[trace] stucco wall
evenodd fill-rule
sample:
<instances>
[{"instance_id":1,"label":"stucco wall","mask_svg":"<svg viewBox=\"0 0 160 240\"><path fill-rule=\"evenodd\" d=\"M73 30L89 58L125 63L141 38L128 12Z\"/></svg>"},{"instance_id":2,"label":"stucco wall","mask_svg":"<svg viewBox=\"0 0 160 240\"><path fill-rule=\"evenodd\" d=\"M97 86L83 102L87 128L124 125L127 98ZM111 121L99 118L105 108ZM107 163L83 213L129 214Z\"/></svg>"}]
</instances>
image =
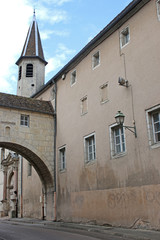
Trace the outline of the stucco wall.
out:
<instances>
[{"instance_id":1,"label":"stucco wall","mask_svg":"<svg viewBox=\"0 0 160 240\"><path fill-rule=\"evenodd\" d=\"M64 81L60 79L57 83L58 87L57 96L57 214L58 218L67 221L91 221L116 225L131 226L135 224L151 227L159 228L159 195L160 173L160 162L159 160L160 148L152 148L149 144L145 110L160 103L159 96L159 55L160 23L157 17L156 1L151 1L146 5L115 32L98 46L90 53L72 70L68 72ZM133 126L133 120L135 120L137 131L137 138L130 132L125 129L126 147L126 154L117 158L111 158L111 144L109 132L110 126L115 123L114 116L119 109L125 114L125 125ZM95 132L96 146L96 160L86 165L84 159L84 137ZM124 48L120 49L119 44L119 34L125 26L129 26L130 32L130 42ZM58 149L65 144L66 150L66 168L63 172L59 171L59 158ZM100 86L108 82L108 100L103 105L100 101ZM92 56L96 51L100 51L100 66L92 70ZM88 103L88 111L86 115L81 115L81 99L87 95ZM119 86L118 81L119 77L127 78L129 84L129 88ZM77 75L77 82L72 87L70 84L71 72L76 69ZM40 97L47 97L44 92Z\"/></svg>"}]
</instances>

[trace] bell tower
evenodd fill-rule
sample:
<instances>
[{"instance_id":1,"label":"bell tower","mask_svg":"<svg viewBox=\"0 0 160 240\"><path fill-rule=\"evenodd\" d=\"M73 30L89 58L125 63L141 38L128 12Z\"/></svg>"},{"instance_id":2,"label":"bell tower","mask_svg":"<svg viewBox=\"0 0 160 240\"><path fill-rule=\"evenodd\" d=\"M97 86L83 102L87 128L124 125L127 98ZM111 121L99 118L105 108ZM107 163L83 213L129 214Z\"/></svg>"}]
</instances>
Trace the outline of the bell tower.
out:
<instances>
[{"instance_id":1,"label":"bell tower","mask_svg":"<svg viewBox=\"0 0 160 240\"><path fill-rule=\"evenodd\" d=\"M20 57L17 61L16 64L18 65L19 69L18 76L17 91L17 95L28 97L32 96L35 93L44 85L45 73L45 67L47 63L44 58L43 50L41 42L40 34L39 33L38 26L35 15L35 10L34 12L33 19L29 29L28 32L24 46Z\"/></svg>"}]
</instances>

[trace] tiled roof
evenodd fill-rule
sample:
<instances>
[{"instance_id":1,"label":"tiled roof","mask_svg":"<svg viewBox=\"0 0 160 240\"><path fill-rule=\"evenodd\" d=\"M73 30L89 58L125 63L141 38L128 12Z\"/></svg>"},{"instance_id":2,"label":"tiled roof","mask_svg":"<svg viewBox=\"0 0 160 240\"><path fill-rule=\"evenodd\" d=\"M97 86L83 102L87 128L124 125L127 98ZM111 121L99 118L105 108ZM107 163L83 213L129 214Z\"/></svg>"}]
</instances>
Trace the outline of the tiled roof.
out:
<instances>
[{"instance_id":1,"label":"tiled roof","mask_svg":"<svg viewBox=\"0 0 160 240\"><path fill-rule=\"evenodd\" d=\"M44 58L43 50L41 42L41 40L39 32L38 25L34 14L33 19L33 20L28 31L28 32L24 46L20 57L16 63L17 64L18 64L20 60L24 57L33 57L33 58L37 57L46 64L48 64L47 63Z\"/></svg>"},{"instance_id":2,"label":"tiled roof","mask_svg":"<svg viewBox=\"0 0 160 240\"><path fill-rule=\"evenodd\" d=\"M21 110L25 110L29 111L42 113L50 115L53 115L54 111L52 106L50 102L48 101L44 101L31 98L24 97L20 96L12 95L10 94L0 93L0 107L12 108Z\"/></svg>"}]
</instances>

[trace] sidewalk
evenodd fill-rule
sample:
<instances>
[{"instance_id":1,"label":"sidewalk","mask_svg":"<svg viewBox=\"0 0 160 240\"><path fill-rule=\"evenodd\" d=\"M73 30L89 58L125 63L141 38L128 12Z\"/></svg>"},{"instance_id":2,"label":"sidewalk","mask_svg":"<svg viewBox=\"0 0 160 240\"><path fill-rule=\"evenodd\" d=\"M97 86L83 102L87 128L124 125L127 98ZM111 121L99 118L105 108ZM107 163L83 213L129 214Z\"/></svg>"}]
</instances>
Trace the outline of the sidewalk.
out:
<instances>
[{"instance_id":1,"label":"sidewalk","mask_svg":"<svg viewBox=\"0 0 160 240\"><path fill-rule=\"evenodd\" d=\"M56 230L67 231L76 230L80 230L105 234L110 234L110 235L122 237L122 239L137 240L160 240L160 231L149 230L135 229L120 228L107 226L91 225L88 224L74 223L56 222L39 220L39 219L19 218L11 218L13 219L5 218L1 218L0 221L7 223L28 224L33 224L36 226L42 226L46 228L52 228Z\"/></svg>"}]
</instances>

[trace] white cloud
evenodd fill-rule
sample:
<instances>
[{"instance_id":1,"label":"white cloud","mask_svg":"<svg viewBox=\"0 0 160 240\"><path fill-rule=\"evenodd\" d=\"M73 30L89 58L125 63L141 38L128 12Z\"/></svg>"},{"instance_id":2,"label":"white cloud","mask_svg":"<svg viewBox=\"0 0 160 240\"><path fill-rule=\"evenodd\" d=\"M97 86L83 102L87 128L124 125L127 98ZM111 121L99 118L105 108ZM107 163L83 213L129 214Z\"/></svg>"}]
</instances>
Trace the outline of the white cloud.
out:
<instances>
[{"instance_id":1,"label":"white cloud","mask_svg":"<svg viewBox=\"0 0 160 240\"><path fill-rule=\"evenodd\" d=\"M71 49L69 49L63 44L59 44L57 49L56 54L52 54L55 56L53 58L49 58L48 63L48 65L46 67L46 74L47 76L50 72L55 71L60 68L64 66L67 62L66 62L69 56L73 56L74 53L75 55L75 50Z\"/></svg>"},{"instance_id":2,"label":"white cloud","mask_svg":"<svg viewBox=\"0 0 160 240\"><path fill-rule=\"evenodd\" d=\"M60 37L64 37L69 35L69 32L67 31L62 31L52 30L54 31L50 30L45 30L41 32L41 39L45 40L50 38L52 34L53 35L60 36Z\"/></svg>"},{"instance_id":3,"label":"white cloud","mask_svg":"<svg viewBox=\"0 0 160 240\"><path fill-rule=\"evenodd\" d=\"M61 10L56 10L55 8L55 10L47 8L43 6L40 6L38 11L37 12L38 14L37 15L39 20L46 21L50 23L51 24L59 23L62 22L66 22L68 19L69 18L66 12L67 11Z\"/></svg>"},{"instance_id":4,"label":"white cloud","mask_svg":"<svg viewBox=\"0 0 160 240\"><path fill-rule=\"evenodd\" d=\"M42 1L46 4L46 3L50 4L54 4L60 6L64 4L65 3L73 1L71 0L49 0L45 1L47 0Z\"/></svg>"},{"instance_id":5,"label":"white cloud","mask_svg":"<svg viewBox=\"0 0 160 240\"><path fill-rule=\"evenodd\" d=\"M0 14L0 27L1 29L0 48L1 55L0 62L1 69L0 74L0 91L7 92L13 92L13 89L16 87L12 80L16 70L18 71L16 67L17 66L13 67L15 62L18 58L20 56L20 52L22 49L28 29L28 25L32 8L28 5L27 0L16 0L12 1L10 0L6 0L1 3Z\"/></svg>"}]
</instances>

